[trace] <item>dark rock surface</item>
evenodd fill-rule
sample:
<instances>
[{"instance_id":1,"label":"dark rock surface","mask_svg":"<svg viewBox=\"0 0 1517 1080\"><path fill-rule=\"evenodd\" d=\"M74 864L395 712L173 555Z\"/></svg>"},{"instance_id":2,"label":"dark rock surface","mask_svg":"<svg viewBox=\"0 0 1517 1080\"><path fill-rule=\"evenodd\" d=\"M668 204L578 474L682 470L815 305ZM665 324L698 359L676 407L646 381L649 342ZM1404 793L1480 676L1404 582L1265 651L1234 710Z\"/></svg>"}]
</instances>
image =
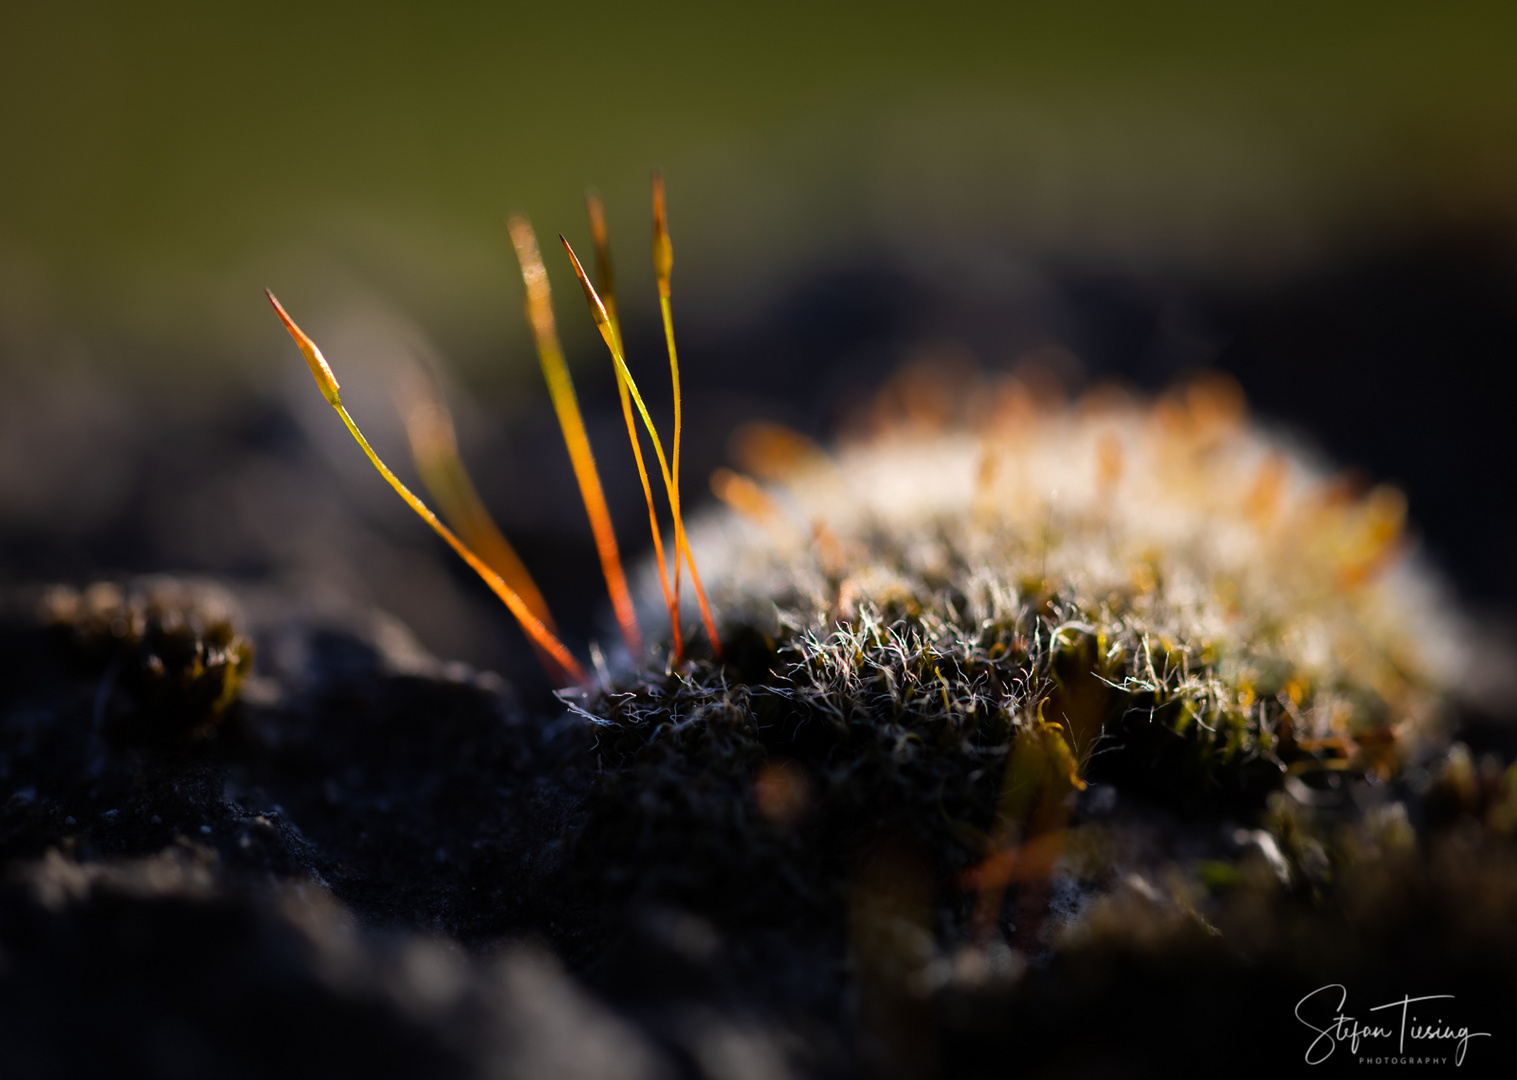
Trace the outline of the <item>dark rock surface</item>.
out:
<instances>
[{"instance_id":1,"label":"dark rock surface","mask_svg":"<svg viewBox=\"0 0 1517 1080\"><path fill-rule=\"evenodd\" d=\"M1218 1062L1246 1050L1255 1066L1300 1063L1311 1032L1291 1017L1292 1005L1316 986L1343 982L1360 998L1453 992L1470 1027L1500 1033L1517 1009L1517 869L1502 774L1457 753L1386 793L1362 787L1277 797L1251 821L1179 814L1095 784L1076 803L1070 872L1013 887L989 945L967 930L974 897L953 884L964 856L924 850L909 808L838 818L825 799L809 818L776 814L763 769L796 747L754 738L741 703L686 718L683 729L600 730L574 711L544 717L522 709L499 679L430 659L393 620L362 610L315 611L271 594L243 594L259 659L242 698L207 735L174 744L121 737L141 701L86 664L35 615L38 592L9 596L0 651L0 860L0 1037L7 1076L694 1076L723 1080L840 1075L1158 1075L1179 1062ZM1368 844L1355 864L1335 871L1321 851Z\"/></svg>"}]
</instances>

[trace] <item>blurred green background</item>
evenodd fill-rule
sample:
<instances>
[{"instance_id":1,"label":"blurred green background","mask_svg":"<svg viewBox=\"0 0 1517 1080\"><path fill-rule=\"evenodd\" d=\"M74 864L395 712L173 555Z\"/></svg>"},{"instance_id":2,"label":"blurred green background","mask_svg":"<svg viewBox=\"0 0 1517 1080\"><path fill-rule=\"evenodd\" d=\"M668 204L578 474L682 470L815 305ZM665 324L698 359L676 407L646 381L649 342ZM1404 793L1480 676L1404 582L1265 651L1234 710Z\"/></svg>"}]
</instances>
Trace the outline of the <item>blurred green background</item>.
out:
<instances>
[{"instance_id":1,"label":"blurred green background","mask_svg":"<svg viewBox=\"0 0 1517 1080\"><path fill-rule=\"evenodd\" d=\"M417 321L453 361L480 380L531 360L502 215L524 209L545 233L584 237L581 192L593 182L605 193L630 304L646 294L647 173L657 165L669 176L680 303L708 314L750 310L796 269L844 250L882 250L909 258L992 236L1026 251L1187 266L1227 274L1276 274L1385 231L1451 220L1506 230L1517 213L1517 6L1485 3L800 4L79 3L5 4L0 22L0 356L13 365L71 350L105 366L255 375L280 340L258 292L269 284L299 313L372 291ZM588 320L574 320L570 338L588 340Z\"/></svg>"}]
</instances>

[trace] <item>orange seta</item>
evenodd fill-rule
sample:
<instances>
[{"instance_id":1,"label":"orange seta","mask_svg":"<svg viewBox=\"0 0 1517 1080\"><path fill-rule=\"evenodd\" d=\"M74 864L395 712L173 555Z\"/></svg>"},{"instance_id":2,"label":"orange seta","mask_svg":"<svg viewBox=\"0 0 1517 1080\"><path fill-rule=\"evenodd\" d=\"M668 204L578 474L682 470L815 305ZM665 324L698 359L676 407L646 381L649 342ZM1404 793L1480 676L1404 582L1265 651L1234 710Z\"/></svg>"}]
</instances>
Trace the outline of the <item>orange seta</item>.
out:
<instances>
[{"instance_id":1,"label":"orange seta","mask_svg":"<svg viewBox=\"0 0 1517 1080\"><path fill-rule=\"evenodd\" d=\"M323 396L334 409L377 471L413 510L474 570L506 605L533 643L549 655L574 681L587 688L593 685L590 676L504 579L473 552L429 509L406 487L382 461L359 429L341 401L339 383L318 347L294 322L271 292L265 291L276 313L304 356Z\"/></svg>"}]
</instances>

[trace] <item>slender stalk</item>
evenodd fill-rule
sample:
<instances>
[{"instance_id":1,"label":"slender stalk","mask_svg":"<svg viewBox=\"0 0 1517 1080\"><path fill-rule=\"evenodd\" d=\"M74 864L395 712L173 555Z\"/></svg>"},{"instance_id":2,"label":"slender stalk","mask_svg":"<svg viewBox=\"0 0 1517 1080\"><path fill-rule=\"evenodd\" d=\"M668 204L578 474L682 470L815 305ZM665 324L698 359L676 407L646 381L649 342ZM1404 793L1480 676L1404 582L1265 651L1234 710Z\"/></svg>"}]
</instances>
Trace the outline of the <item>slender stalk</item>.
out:
<instances>
[{"instance_id":1,"label":"slender stalk","mask_svg":"<svg viewBox=\"0 0 1517 1080\"><path fill-rule=\"evenodd\" d=\"M628 387L618 373L617 386L624 419L648 509L650 531L657 561L662 591L671 622L671 647L674 664L683 660L683 642L679 619L678 554L676 549L676 575L673 590L670 585L663 544L647 469L636 428ZM615 299L614 277L603 205L597 193L591 190L586 197L587 211L597 258L597 275L611 330L620 347L622 340Z\"/></svg>"},{"instance_id":2,"label":"slender stalk","mask_svg":"<svg viewBox=\"0 0 1517 1080\"><path fill-rule=\"evenodd\" d=\"M531 640L545 651L576 682L589 688L592 684L590 677L567 650L502 577L472 551L394 475L378 456L347 411L340 398L340 385L317 346L292 320L271 292L265 291L277 314L305 357L320 390L378 472L401 497L486 583L506 605Z\"/></svg>"},{"instance_id":3,"label":"slender stalk","mask_svg":"<svg viewBox=\"0 0 1517 1080\"><path fill-rule=\"evenodd\" d=\"M705 595L684 530L680 500L680 462L682 438L682 397L678 361L673 328L671 301L672 243L668 232L664 184L661 173L655 172L652 181L652 194L654 221L653 258L658 286L661 312L670 364L674 409L674 426L672 446L672 482L671 492L672 512L676 525L676 542L688 566L707 630L718 658L723 654ZM678 597L679 577L677 561L675 580L675 592Z\"/></svg>"},{"instance_id":4,"label":"slender stalk","mask_svg":"<svg viewBox=\"0 0 1517 1080\"><path fill-rule=\"evenodd\" d=\"M691 571L706 628L715 654L720 660L722 651L706 598L698 577L685 535L678 497L667 459L655 427L634 380L626 366L618 335L613 329L606 309L568 241L560 234L560 240L569 256L591 309L592 316L611 354L618 373L624 379L655 449L674 519L676 542Z\"/></svg>"},{"instance_id":5,"label":"slender stalk","mask_svg":"<svg viewBox=\"0 0 1517 1080\"><path fill-rule=\"evenodd\" d=\"M594 536L613 608L624 640L633 658L641 654L642 644L609 513L571 379L556 332L548 279L530 223L522 216L512 216L508 225L520 264L526 289L526 311L532 328L541 365L564 437Z\"/></svg>"},{"instance_id":6,"label":"slender stalk","mask_svg":"<svg viewBox=\"0 0 1517 1080\"><path fill-rule=\"evenodd\" d=\"M557 630L546 602L531 575L482 502L459 452L453 419L435 377L419 363L413 363L395 386L395 399L405 425L415 467L445 521L484 562L496 571L551 633ZM570 681L550 655L533 642L540 659L561 686Z\"/></svg>"}]
</instances>

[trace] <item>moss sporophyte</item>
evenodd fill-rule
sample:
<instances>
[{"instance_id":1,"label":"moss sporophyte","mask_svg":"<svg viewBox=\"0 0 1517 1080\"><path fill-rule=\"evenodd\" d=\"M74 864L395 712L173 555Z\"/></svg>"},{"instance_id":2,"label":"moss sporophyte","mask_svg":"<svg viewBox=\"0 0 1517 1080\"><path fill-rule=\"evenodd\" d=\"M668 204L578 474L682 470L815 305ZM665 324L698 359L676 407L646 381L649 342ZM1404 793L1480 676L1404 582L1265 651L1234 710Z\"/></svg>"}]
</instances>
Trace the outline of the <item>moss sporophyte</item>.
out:
<instances>
[{"instance_id":1,"label":"moss sporophyte","mask_svg":"<svg viewBox=\"0 0 1517 1080\"><path fill-rule=\"evenodd\" d=\"M554 322L547 274L526 218L509 220L537 351L576 475L630 668L596 678L560 641L540 592L473 492L436 387L420 384L404 405L418 471L444 513L445 525L380 461L342 405L338 381L317 347L269 295L326 397L385 480L490 585L521 625L572 709L596 725L607 770L586 831L632 876L659 862L649 851L680 848L665 865L678 895L698 894L719 871L734 836L793 877L801 894L811 854L796 854L809 818L814 843L842 847L888 817L965 900L966 934L994 937L1007 891L1045 881L1071 852L1071 808L1090 783L1191 811L1259 818L1278 790L1317 791L1350 778L1387 779L1438 741L1446 698L1459 676L1461 627L1403 538L1405 500L1390 486L1363 490L1337 480L1290 443L1250 422L1240 390L1223 375L1202 376L1152 401L1101 386L1070 403L1030 374L993 378L908 367L883 388L857 431L831 451L776 425L749 425L734 436L734 465L711 478L723 507L686 522L681 501L681 397L670 301L672 257L661 182L655 177L653 254L673 387L673 434L666 447L625 360L601 204L589 197L597 281L563 242L610 357L645 499L655 558L629 585ZM649 612L669 626L656 663L642 640ZM659 472L651 481L641 437L646 434Z\"/></svg>"}]
</instances>

